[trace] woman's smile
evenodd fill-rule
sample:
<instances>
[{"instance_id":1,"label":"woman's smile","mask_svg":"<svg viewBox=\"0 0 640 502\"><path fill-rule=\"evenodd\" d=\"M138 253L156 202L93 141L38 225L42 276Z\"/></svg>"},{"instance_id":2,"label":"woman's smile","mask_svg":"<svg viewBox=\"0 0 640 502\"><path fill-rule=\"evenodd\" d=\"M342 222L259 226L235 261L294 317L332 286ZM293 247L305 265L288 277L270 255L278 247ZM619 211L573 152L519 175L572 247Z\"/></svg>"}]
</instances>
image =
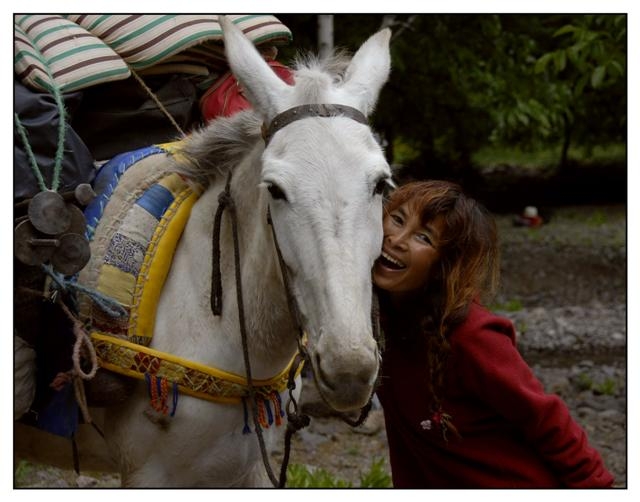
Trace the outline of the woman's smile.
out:
<instances>
[{"instance_id":1,"label":"woman's smile","mask_svg":"<svg viewBox=\"0 0 640 502\"><path fill-rule=\"evenodd\" d=\"M392 270L401 270L406 268L406 266L403 262L396 258L391 255L383 249L383 250L379 259L381 266L388 268Z\"/></svg>"}]
</instances>

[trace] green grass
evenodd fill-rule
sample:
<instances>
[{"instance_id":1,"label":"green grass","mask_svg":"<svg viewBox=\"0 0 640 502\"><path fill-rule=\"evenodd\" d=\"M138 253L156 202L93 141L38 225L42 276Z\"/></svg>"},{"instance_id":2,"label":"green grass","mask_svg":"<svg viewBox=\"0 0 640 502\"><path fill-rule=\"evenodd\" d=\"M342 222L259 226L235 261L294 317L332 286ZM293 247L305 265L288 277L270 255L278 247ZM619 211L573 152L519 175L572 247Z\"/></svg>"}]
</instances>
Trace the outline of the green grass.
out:
<instances>
[{"instance_id":1,"label":"green grass","mask_svg":"<svg viewBox=\"0 0 640 502\"><path fill-rule=\"evenodd\" d=\"M314 469L310 469L305 466L297 464L291 464L287 470L287 482L286 486L289 488L351 488L352 486L350 482L344 480L336 479L332 474L325 470L320 468Z\"/></svg>"},{"instance_id":2,"label":"green grass","mask_svg":"<svg viewBox=\"0 0 640 502\"><path fill-rule=\"evenodd\" d=\"M596 394L612 396L616 395L617 391L617 383L614 379L610 378L606 378L604 381L594 386L593 390Z\"/></svg>"},{"instance_id":3,"label":"green grass","mask_svg":"<svg viewBox=\"0 0 640 502\"><path fill-rule=\"evenodd\" d=\"M516 322L515 327L517 332L521 334L525 334L527 331L528 327L525 321L521 320L520 320Z\"/></svg>"},{"instance_id":4,"label":"green grass","mask_svg":"<svg viewBox=\"0 0 640 502\"><path fill-rule=\"evenodd\" d=\"M360 488L388 488L392 487L392 482L391 477L384 467L384 463L382 459L376 461L374 460L369 471L360 477Z\"/></svg>"},{"instance_id":5,"label":"green grass","mask_svg":"<svg viewBox=\"0 0 640 502\"><path fill-rule=\"evenodd\" d=\"M519 148L511 148L492 146L487 146L472 154L472 160L474 164L482 167L496 165L506 165L526 168L554 167L558 165L561 151L560 146L555 147L541 148L530 151L523 150ZM626 144L597 145L590 148L584 147L570 147L568 154L569 160L587 164L618 162L626 160Z\"/></svg>"},{"instance_id":6,"label":"green grass","mask_svg":"<svg viewBox=\"0 0 640 502\"><path fill-rule=\"evenodd\" d=\"M508 312L516 312L522 310L523 306L521 301L517 299L512 299L501 303L497 303L490 306L490 309L499 311Z\"/></svg>"},{"instance_id":7,"label":"green grass","mask_svg":"<svg viewBox=\"0 0 640 502\"><path fill-rule=\"evenodd\" d=\"M577 376L576 383L577 388L581 391L591 390L594 384L592 378L587 373L583 372Z\"/></svg>"},{"instance_id":8,"label":"green grass","mask_svg":"<svg viewBox=\"0 0 640 502\"><path fill-rule=\"evenodd\" d=\"M577 377L575 384L580 391L591 391L595 394L612 396L616 394L618 385L615 379L608 377L601 382L596 382L585 372L581 372Z\"/></svg>"},{"instance_id":9,"label":"green grass","mask_svg":"<svg viewBox=\"0 0 640 502\"><path fill-rule=\"evenodd\" d=\"M591 391L595 394L602 395L614 396L617 391L618 385L615 379L608 377L601 382L596 382L585 372L581 372L577 377L575 384L580 391Z\"/></svg>"},{"instance_id":10,"label":"green grass","mask_svg":"<svg viewBox=\"0 0 640 502\"><path fill-rule=\"evenodd\" d=\"M509 149L498 147L485 147L476 152L472 156L472 162L476 165L481 166L504 165L524 167L531 167L552 166L557 165L560 153L558 149L550 149L531 151L524 151L518 148Z\"/></svg>"},{"instance_id":11,"label":"green grass","mask_svg":"<svg viewBox=\"0 0 640 502\"><path fill-rule=\"evenodd\" d=\"M321 468L314 468L305 466L298 464L291 464L287 471L287 488L353 488L354 486L350 481L338 478L326 470ZM390 474L386 471L383 458L377 460L373 460L368 470L361 475L359 485L354 487L363 488L388 488L392 487L391 478Z\"/></svg>"},{"instance_id":12,"label":"green grass","mask_svg":"<svg viewBox=\"0 0 640 502\"><path fill-rule=\"evenodd\" d=\"M606 216L602 211L597 210L588 217L586 222L588 226L597 227L604 225L607 221Z\"/></svg>"},{"instance_id":13,"label":"green grass","mask_svg":"<svg viewBox=\"0 0 640 502\"><path fill-rule=\"evenodd\" d=\"M570 148L569 153L569 158L572 160L580 161L588 163L604 163L624 161L626 158L626 144L622 143L614 143L616 144L604 145L596 145L592 147L581 146L579 147Z\"/></svg>"},{"instance_id":14,"label":"green grass","mask_svg":"<svg viewBox=\"0 0 640 502\"><path fill-rule=\"evenodd\" d=\"M15 486L21 486L25 484L25 480L30 477L33 470L33 467L31 463L25 460L20 460L17 465L15 469L14 476Z\"/></svg>"}]
</instances>

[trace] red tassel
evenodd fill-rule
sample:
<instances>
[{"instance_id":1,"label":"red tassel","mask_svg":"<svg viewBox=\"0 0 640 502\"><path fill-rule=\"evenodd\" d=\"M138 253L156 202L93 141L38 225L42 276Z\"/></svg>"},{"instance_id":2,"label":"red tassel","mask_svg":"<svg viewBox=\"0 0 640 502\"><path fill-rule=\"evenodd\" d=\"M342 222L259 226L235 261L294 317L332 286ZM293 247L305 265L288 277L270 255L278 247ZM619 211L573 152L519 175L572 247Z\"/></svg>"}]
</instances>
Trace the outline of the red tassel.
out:
<instances>
[{"instance_id":1,"label":"red tassel","mask_svg":"<svg viewBox=\"0 0 640 502\"><path fill-rule=\"evenodd\" d=\"M168 398L169 396L169 383L167 379L148 374L145 374L150 397L150 406L156 411L165 415L169 414ZM175 413L175 405L173 410Z\"/></svg>"},{"instance_id":2,"label":"red tassel","mask_svg":"<svg viewBox=\"0 0 640 502\"><path fill-rule=\"evenodd\" d=\"M277 391L274 391L270 396L272 400L274 407L275 422L276 426L278 426L282 425L282 412L280 404L280 400Z\"/></svg>"},{"instance_id":3,"label":"red tassel","mask_svg":"<svg viewBox=\"0 0 640 502\"><path fill-rule=\"evenodd\" d=\"M256 405L257 403L258 413L258 420L260 425L264 428L269 428L269 426L266 415L265 405L263 401L259 399L258 399Z\"/></svg>"}]
</instances>

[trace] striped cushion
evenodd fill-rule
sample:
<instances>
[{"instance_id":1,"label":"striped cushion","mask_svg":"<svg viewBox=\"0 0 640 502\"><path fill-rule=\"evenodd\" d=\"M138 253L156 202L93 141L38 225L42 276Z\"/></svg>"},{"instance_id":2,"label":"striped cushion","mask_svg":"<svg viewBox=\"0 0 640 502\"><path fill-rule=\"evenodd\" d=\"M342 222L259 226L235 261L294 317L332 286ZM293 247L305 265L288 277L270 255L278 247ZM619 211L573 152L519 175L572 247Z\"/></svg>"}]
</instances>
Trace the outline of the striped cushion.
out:
<instances>
[{"instance_id":1,"label":"striped cushion","mask_svg":"<svg viewBox=\"0 0 640 502\"><path fill-rule=\"evenodd\" d=\"M216 15L93 15L15 15L15 63L16 73L25 85L40 90L51 90L51 81L47 73L48 68L56 84L63 91L70 91L109 81L127 78L130 74L129 69L144 70L166 62L171 64L170 68L176 68L175 64L185 65L183 61L170 61L179 55L191 60L189 64L218 72L225 64L222 46L222 34ZM270 15L228 15L254 44L282 44L291 41L291 31L275 17Z\"/></svg>"},{"instance_id":2,"label":"striped cushion","mask_svg":"<svg viewBox=\"0 0 640 502\"><path fill-rule=\"evenodd\" d=\"M14 57L15 71L18 78L27 86L38 90L51 91L51 77L63 93L99 83L123 79L130 76L130 70L120 56L99 39L78 25L57 15L15 15Z\"/></svg>"}]
</instances>

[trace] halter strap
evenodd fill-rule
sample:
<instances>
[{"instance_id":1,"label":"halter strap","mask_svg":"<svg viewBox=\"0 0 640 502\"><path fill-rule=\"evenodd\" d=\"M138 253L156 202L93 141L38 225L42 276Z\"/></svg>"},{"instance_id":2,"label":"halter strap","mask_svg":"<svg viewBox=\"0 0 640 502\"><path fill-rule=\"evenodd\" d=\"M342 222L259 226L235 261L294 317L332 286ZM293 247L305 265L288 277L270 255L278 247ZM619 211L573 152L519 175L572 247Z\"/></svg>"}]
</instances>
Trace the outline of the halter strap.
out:
<instances>
[{"instance_id":1,"label":"halter strap","mask_svg":"<svg viewBox=\"0 0 640 502\"><path fill-rule=\"evenodd\" d=\"M332 104L307 104L291 108L279 114L273 119L269 125L263 124L262 134L266 146L274 134L281 129L295 121L300 119L312 117L325 117L323 118L342 116L356 121L365 125L369 125L367 119L361 111L355 108L346 105Z\"/></svg>"}]
</instances>

